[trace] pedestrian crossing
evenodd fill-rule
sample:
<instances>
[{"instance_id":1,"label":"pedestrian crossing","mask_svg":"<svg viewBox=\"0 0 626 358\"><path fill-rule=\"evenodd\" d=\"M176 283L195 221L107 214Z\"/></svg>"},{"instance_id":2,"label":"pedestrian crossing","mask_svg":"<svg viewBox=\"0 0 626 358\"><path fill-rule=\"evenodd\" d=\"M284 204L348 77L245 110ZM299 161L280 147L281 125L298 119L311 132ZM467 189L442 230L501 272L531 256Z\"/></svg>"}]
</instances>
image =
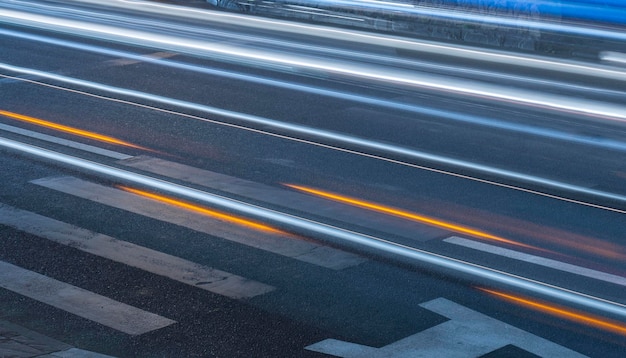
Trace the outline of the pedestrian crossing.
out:
<instances>
[{"instance_id":1,"label":"pedestrian crossing","mask_svg":"<svg viewBox=\"0 0 626 358\"><path fill-rule=\"evenodd\" d=\"M334 272L357 266L367 261L363 257L284 233L263 232L244 227L135 194L130 191L71 176L63 175L30 180L31 184L76 198L190 229L206 235L207 240L223 240L289 258L308 265L314 265ZM83 228L32 212L0 203L0 224L69 247L193 287L232 299L245 300L276 292L277 287L214 268L198 264L172 255ZM441 344L431 347L435 352L460 353L474 352L468 356L477 357L499 349L502 345L510 344L547 356L545 352L560 352L575 353L550 342L472 311L451 301L439 299L419 305L450 319L447 323L441 324L381 348L341 341L331 338L306 347L307 351L318 352L340 357L373 356L406 357L421 353L434 340L439 339ZM0 287L131 336L138 336L176 325L178 317L169 317L164 312L155 313L140 307L127 304L18 266L9 262L0 261ZM246 190L271 199L275 195L287 195L269 187L259 188L256 184L226 177L196 175L186 176L187 172L179 172L178 179L203 185L240 195ZM490 327L495 338L501 333L492 327L504 327L508 330L518 332L497 344L483 345L475 331L482 329L481 322ZM152 168L153 173L170 166L169 174L180 169L190 169L156 159L156 165L145 167L147 163L155 164L155 160L137 159L133 165L131 158L121 160L138 169ZM457 340L464 348L448 352L447 342ZM196 182L199 176L210 182ZM469 320L463 317L470 315L475 318Z\"/></svg>"},{"instance_id":2,"label":"pedestrian crossing","mask_svg":"<svg viewBox=\"0 0 626 358\"><path fill-rule=\"evenodd\" d=\"M508 346L545 357L563 354L573 357L585 357L573 351L445 299L441 298L419 305L451 320L381 348L376 348L337 340L330 338L303 348L310 351L323 353L338 357L390 357L439 356L478 357ZM155 274L204 290L235 299L251 298L274 291L275 287L212 268L193 263L170 255L82 228L31 212L0 203L0 224L70 247ZM106 297L4 261L0 261L0 287L132 336L141 335L176 324L175 320ZM451 347L449 341L455 341L458 345Z\"/></svg>"},{"instance_id":3,"label":"pedestrian crossing","mask_svg":"<svg viewBox=\"0 0 626 358\"><path fill-rule=\"evenodd\" d=\"M0 224L10 226L18 230L25 232L117 262L141 269L145 271L172 279L185 284L235 299L243 299L250 298L273 291L274 287L217 269L198 264L164 253L98 233L27 211L0 204Z\"/></svg>"},{"instance_id":4,"label":"pedestrian crossing","mask_svg":"<svg viewBox=\"0 0 626 358\"><path fill-rule=\"evenodd\" d=\"M161 252L120 240L31 212L0 203L0 224L98 256L158 275L204 290L234 299L247 299L273 291L275 287L220 270L198 264ZM54 307L129 335L142 335L175 324L175 320L123 303L4 261L0 261L0 287Z\"/></svg>"},{"instance_id":5,"label":"pedestrian crossing","mask_svg":"<svg viewBox=\"0 0 626 358\"><path fill-rule=\"evenodd\" d=\"M0 224L69 247L154 274L203 290L234 299L243 300L266 294L277 289L273 286L221 270L192 262L172 255L108 236L39 214L0 203ZM293 237L256 232L235 226L147 199L126 191L69 176L35 179L33 184L95 202L185 227L220 238L333 270L339 270L362 263L366 260L360 256ZM0 287L129 335L140 335L175 324L175 320L123 303L7 262L0 261Z\"/></svg>"},{"instance_id":6,"label":"pedestrian crossing","mask_svg":"<svg viewBox=\"0 0 626 358\"><path fill-rule=\"evenodd\" d=\"M60 281L0 260L0 287L98 323L130 335L139 335L174 324L176 321L120 302Z\"/></svg>"}]
</instances>

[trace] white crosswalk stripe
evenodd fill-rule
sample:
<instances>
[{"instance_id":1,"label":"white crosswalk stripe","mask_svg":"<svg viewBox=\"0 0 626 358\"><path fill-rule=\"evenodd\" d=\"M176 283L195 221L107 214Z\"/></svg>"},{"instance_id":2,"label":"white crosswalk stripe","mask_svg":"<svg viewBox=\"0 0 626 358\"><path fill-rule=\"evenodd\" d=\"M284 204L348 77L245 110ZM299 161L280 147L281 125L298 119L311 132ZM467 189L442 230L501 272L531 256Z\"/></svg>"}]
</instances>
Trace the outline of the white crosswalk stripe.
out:
<instances>
[{"instance_id":1,"label":"white crosswalk stripe","mask_svg":"<svg viewBox=\"0 0 626 358\"><path fill-rule=\"evenodd\" d=\"M76 248L82 251L122 263L196 287L235 299L249 298L272 291L274 287L252 280L226 272L194 263L180 258L84 229L59 221L30 212L0 204L0 224L7 225L22 231L54 241L58 243Z\"/></svg>"},{"instance_id":2,"label":"white crosswalk stripe","mask_svg":"<svg viewBox=\"0 0 626 358\"><path fill-rule=\"evenodd\" d=\"M114 329L132 335L139 335L165 327L175 323L175 321L114 300L92 292L57 280L0 260L0 287L71 313Z\"/></svg>"}]
</instances>

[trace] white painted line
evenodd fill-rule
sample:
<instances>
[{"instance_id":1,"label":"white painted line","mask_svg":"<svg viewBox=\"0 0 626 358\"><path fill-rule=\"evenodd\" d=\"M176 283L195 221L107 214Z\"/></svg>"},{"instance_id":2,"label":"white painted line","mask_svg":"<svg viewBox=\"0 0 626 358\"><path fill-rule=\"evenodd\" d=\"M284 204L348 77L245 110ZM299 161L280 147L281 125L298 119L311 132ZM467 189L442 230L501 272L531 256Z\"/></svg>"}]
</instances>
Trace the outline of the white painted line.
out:
<instances>
[{"instance_id":1,"label":"white painted line","mask_svg":"<svg viewBox=\"0 0 626 358\"><path fill-rule=\"evenodd\" d=\"M177 322L172 320L111 299L83 289L19 267L0 260L0 287L55 307L81 317L131 335L138 335L159 329Z\"/></svg>"},{"instance_id":2,"label":"white painted line","mask_svg":"<svg viewBox=\"0 0 626 358\"><path fill-rule=\"evenodd\" d=\"M72 177L58 177L54 178L45 178L31 181L35 184L114 207L185 227L214 236L309 263L337 270L353 266L366 260L362 257L328 247L301 240L295 237L271 235L225 223L217 219L162 203L117 189L103 186Z\"/></svg>"},{"instance_id":3,"label":"white painted line","mask_svg":"<svg viewBox=\"0 0 626 358\"><path fill-rule=\"evenodd\" d=\"M236 299L249 298L272 291L274 287L236 275L208 267L157 251L113 238L30 212L0 204L0 223L37 236L42 237L79 250L138 268L157 275L164 276L182 283L228 297Z\"/></svg>"},{"instance_id":4,"label":"white painted line","mask_svg":"<svg viewBox=\"0 0 626 358\"><path fill-rule=\"evenodd\" d=\"M512 345L542 357L560 357L581 358L585 356L547 340L443 298L439 298L419 305L446 317L450 320L383 347L377 348L331 339L326 340L306 347L306 349L345 358L411 358L426 357L471 358L480 357L508 345Z\"/></svg>"},{"instance_id":5,"label":"white painted line","mask_svg":"<svg viewBox=\"0 0 626 358\"><path fill-rule=\"evenodd\" d=\"M56 137L32 131L0 123L0 130L6 131L33 138L74 148L108 157L115 159L122 160L132 158L132 156L125 154L101 148L77 142Z\"/></svg>"},{"instance_id":6,"label":"white painted line","mask_svg":"<svg viewBox=\"0 0 626 358\"><path fill-rule=\"evenodd\" d=\"M611 274L559 261L541 257L524 253L479 242L458 237L453 236L442 240L445 242L470 248L477 250L494 254L517 260L523 261L558 270L583 276L623 286L626 286L626 278L624 277Z\"/></svg>"}]
</instances>

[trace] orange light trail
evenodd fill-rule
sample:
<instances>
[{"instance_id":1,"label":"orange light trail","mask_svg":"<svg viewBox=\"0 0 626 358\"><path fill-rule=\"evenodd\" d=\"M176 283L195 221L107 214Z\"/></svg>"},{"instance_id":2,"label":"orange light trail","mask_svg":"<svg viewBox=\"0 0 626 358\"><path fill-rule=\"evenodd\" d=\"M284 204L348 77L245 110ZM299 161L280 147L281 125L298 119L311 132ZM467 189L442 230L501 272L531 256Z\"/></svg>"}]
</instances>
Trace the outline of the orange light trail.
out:
<instances>
[{"instance_id":1,"label":"orange light trail","mask_svg":"<svg viewBox=\"0 0 626 358\"><path fill-rule=\"evenodd\" d=\"M11 112L0 110L0 115L10 118L44 127L87 138L109 143L119 145L140 149L147 149L128 142L104 135L72 127L59 124L36 118Z\"/></svg>"},{"instance_id":2,"label":"orange light trail","mask_svg":"<svg viewBox=\"0 0 626 358\"><path fill-rule=\"evenodd\" d=\"M569 310L555 306L512 295L504 293L483 288L477 288L480 290L524 306L565 319L597 328L612 332L613 333L626 336L626 326L618 322L611 321L590 315Z\"/></svg>"},{"instance_id":3,"label":"orange light trail","mask_svg":"<svg viewBox=\"0 0 626 358\"><path fill-rule=\"evenodd\" d=\"M205 215L242 226L270 233L279 234L285 234L285 232L275 228L249 220L212 210L196 205L164 196L136 189L123 186L117 186L118 188L131 193L157 201Z\"/></svg>"},{"instance_id":4,"label":"orange light trail","mask_svg":"<svg viewBox=\"0 0 626 358\"><path fill-rule=\"evenodd\" d=\"M505 243L518 246L534 249L540 249L535 247L504 238L471 228L444 221L391 207L386 206L349 197L320 190L298 185L288 184L284 184L286 186L304 192L321 197L339 202L398 217L441 228L476 237Z\"/></svg>"}]
</instances>

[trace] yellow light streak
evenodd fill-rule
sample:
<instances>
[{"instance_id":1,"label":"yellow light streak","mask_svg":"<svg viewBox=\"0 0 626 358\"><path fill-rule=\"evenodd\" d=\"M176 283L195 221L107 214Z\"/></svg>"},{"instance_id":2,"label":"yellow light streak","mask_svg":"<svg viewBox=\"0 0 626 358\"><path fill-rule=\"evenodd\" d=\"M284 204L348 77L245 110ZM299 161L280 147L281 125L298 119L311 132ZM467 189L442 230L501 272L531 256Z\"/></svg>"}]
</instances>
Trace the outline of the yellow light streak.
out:
<instances>
[{"instance_id":1,"label":"yellow light streak","mask_svg":"<svg viewBox=\"0 0 626 358\"><path fill-rule=\"evenodd\" d=\"M108 136L72 127L59 124L41 119L7 111L0 110L0 115L17 120L37 125L48 128L83 137L104 142L140 149L147 149L140 146L135 145L131 143Z\"/></svg>"},{"instance_id":2,"label":"yellow light streak","mask_svg":"<svg viewBox=\"0 0 626 358\"><path fill-rule=\"evenodd\" d=\"M339 202L398 217L428 225L433 226L476 237L528 248L537 249L538 248L501 237L494 235L472 228L459 225L434 218L403 210L366 201L308 187L290 184L282 184L288 187L304 192L321 197Z\"/></svg>"},{"instance_id":3,"label":"yellow light streak","mask_svg":"<svg viewBox=\"0 0 626 358\"><path fill-rule=\"evenodd\" d=\"M513 302L519 305L527 307L578 323L591 326L621 335L626 335L626 325L613 321L583 313L578 312L571 310L521 297L483 288L477 288L480 290Z\"/></svg>"},{"instance_id":4,"label":"yellow light streak","mask_svg":"<svg viewBox=\"0 0 626 358\"><path fill-rule=\"evenodd\" d=\"M215 218L242 226L270 233L279 234L286 234L285 232L267 225L262 224L249 220L241 218L217 211L208 209L197 205L160 195L132 188L119 185L117 187L123 190L134 194L177 207Z\"/></svg>"}]
</instances>

